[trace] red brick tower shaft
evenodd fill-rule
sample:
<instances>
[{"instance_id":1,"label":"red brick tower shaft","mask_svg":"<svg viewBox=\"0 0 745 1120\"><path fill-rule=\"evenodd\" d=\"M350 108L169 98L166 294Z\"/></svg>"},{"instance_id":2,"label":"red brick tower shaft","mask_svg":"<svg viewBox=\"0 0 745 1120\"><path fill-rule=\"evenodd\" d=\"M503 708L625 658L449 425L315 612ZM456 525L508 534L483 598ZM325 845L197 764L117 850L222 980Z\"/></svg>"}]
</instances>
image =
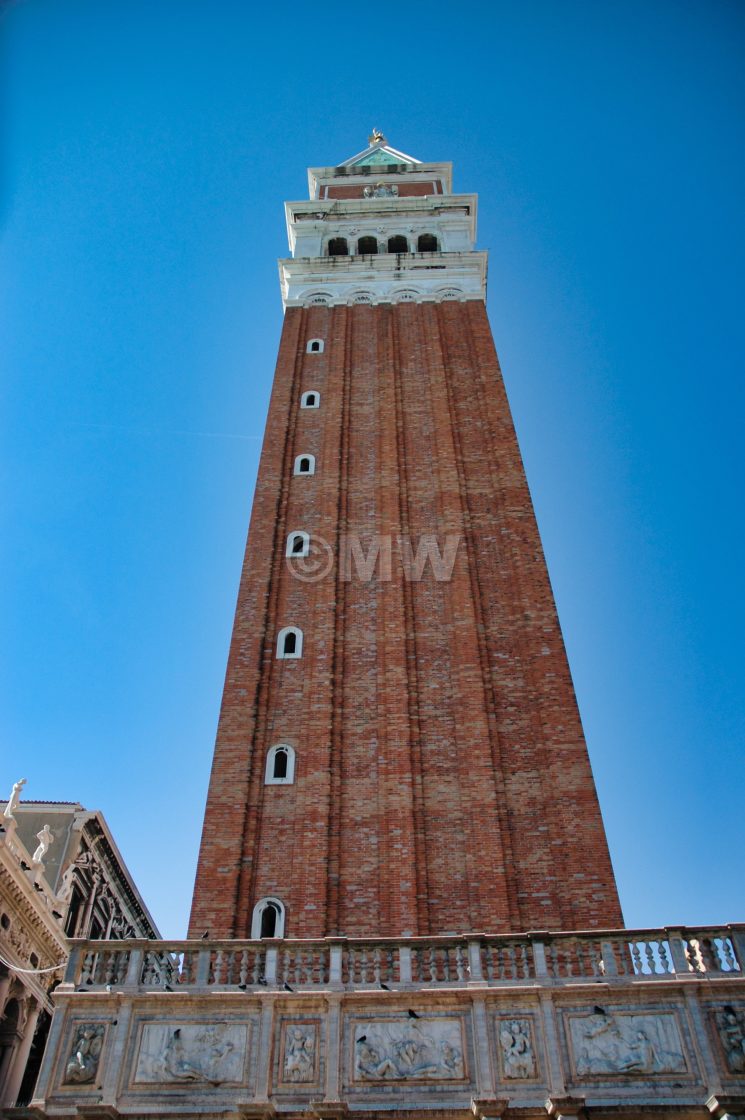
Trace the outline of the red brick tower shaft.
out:
<instances>
[{"instance_id":1,"label":"red brick tower shaft","mask_svg":"<svg viewBox=\"0 0 745 1120\"><path fill-rule=\"evenodd\" d=\"M281 263L286 312L239 594L212 771L190 927L192 936L386 936L618 927L622 919L594 784L535 518L483 301L486 255L475 251L475 197L450 194L450 165L419 164L378 140L340 168L311 172L311 201L287 206L293 258ZM417 564L436 541L435 563Z\"/></svg>"}]
</instances>

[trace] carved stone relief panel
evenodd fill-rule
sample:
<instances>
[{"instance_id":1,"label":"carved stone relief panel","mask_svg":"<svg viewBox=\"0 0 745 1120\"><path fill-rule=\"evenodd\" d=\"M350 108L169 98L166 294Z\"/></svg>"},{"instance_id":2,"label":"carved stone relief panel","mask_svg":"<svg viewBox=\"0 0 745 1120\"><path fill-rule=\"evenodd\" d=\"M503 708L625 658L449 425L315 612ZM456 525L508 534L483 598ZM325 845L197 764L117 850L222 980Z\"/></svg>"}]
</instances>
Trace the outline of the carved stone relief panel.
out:
<instances>
[{"instance_id":1,"label":"carved stone relief panel","mask_svg":"<svg viewBox=\"0 0 745 1120\"><path fill-rule=\"evenodd\" d=\"M466 1077L462 1023L458 1018L422 1017L415 1020L387 1019L371 1020L356 1024L353 1033L353 1078L356 1082L399 1081L464 1080Z\"/></svg>"},{"instance_id":2,"label":"carved stone relief panel","mask_svg":"<svg viewBox=\"0 0 745 1120\"><path fill-rule=\"evenodd\" d=\"M81 1085L92 1083L96 1078L105 1035L105 1023L83 1022L75 1025L70 1048L64 1065L63 1084Z\"/></svg>"},{"instance_id":3,"label":"carved stone relief panel","mask_svg":"<svg viewBox=\"0 0 745 1120\"><path fill-rule=\"evenodd\" d=\"M657 1074L688 1072L676 1016L671 1013L654 1014L610 1013L599 1010L594 1014L569 1017L568 1024L573 1054L573 1068L579 1077L618 1075L647 1076Z\"/></svg>"},{"instance_id":4,"label":"carved stone relief panel","mask_svg":"<svg viewBox=\"0 0 745 1120\"><path fill-rule=\"evenodd\" d=\"M745 1074L745 1009L736 1009L730 1005L726 1005L721 1009L713 1013L716 1030L723 1052L725 1066L730 1074Z\"/></svg>"},{"instance_id":5,"label":"carved stone relief panel","mask_svg":"<svg viewBox=\"0 0 745 1120\"><path fill-rule=\"evenodd\" d=\"M243 1082L247 1055L250 1025L246 1023L156 1023L146 1023L142 1029L134 1079L134 1083L169 1083L188 1084L193 1087Z\"/></svg>"},{"instance_id":6,"label":"carved stone relief panel","mask_svg":"<svg viewBox=\"0 0 745 1120\"><path fill-rule=\"evenodd\" d=\"M319 1020L283 1022L281 1026L280 1059L278 1074L278 1083L288 1086L312 1084L318 1082Z\"/></svg>"},{"instance_id":7,"label":"carved stone relief panel","mask_svg":"<svg viewBox=\"0 0 745 1120\"><path fill-rule=\"evenodd\" d=\"M537 1077L536 1051L531 1020L527 1018L511 1017L497 1019L496 1026L500 1067L503 1079L531 1079Z\"/></svg>"}]
</instances>

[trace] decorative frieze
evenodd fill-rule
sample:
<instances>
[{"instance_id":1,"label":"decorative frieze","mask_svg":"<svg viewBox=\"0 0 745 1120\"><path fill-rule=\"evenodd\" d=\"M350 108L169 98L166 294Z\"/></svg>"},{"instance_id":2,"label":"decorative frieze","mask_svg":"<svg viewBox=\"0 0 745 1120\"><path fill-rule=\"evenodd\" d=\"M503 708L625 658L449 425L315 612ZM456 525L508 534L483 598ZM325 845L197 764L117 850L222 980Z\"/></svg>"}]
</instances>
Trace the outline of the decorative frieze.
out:
<instances>
[{"instance_id":1,"label":"decorative frieze","mask_svg":"<svg viewBox=\"0 0 745 1120\"><path fill-rule=\"evenodd\" d=\"M96 1077L103 1047L106 1027L104 1023L90 1022L82 1022L77 1027L74 1033L72 1044L64 1068L64 1083L80 1085L92 1083Z\"/></svg>"},{"instance_id":2,"label":"decorative frieze","mask_svg":"<svg viewBox=\"0 0 745 1120\"><path fill-rule=\"evenodd\" d=\"M133 1080L135 1084L181 1084L218 1086L227 1083L239 1084L243 1081L250 1034L250 1024L217 1022L197 1023L167 1021L146 1023L142 1026L136 1066Z\"/></svg>"},{"instance_id":3,"label":"decorative frieze","mask_svg":"<svg viewBox=\"0 0 745 1120\"><path fill-rule=\"evenodd\" d=\"M611 1013L599 1008L592 1015L569 1016L568 1023L576 1075L581 1078L614 1075L644 1076L687 1072L687 1067L675 1014L652 1014Z\"/></svg>"},{"instance_id":4,"label":"decorative frieze","mask_svg":"<svg viewBox=\"0 0 745 1120\"><path fill-rule=\"evenodd\" d=\"M461 1019L418 1016L412 1019L405 1011L404 1017L375 1019L356 1024L354 1031L353 1079L357 1082L398 1081L463 1081L465 1077L463 1025Z\"/></svg>"}]
</instances>

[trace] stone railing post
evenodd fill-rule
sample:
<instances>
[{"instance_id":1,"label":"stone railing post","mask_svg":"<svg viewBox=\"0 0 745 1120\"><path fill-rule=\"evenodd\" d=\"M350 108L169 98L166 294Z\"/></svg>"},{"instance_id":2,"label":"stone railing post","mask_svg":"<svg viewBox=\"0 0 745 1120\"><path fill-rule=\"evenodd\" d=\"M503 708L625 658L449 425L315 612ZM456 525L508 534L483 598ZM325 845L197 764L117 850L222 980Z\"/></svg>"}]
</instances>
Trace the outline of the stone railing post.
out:
<instances>
[{"instance_id":1,"label":"stone railing post","mask_svg":"<svg viewBox=\"0 0 745 1120\"><path fill-rule=\"evenodd\" d=\"M612 942L605 940L601 942L601 958L605 977L618 977L618 969L617 962Z\"/></svg>"},{"instance_id":2,"label":"stone railing post","mask_svg":"<svg viewBox=\"0 0 745 1120\"><path fill-rule=\"evenodd\" d=\"M70 985L75 986L78 978L80 967L82 948L74 943L66 964L63 982Z\"/></svg>"},{"instance_id":3,"label":"stone railing post","mask_svg":"<svg viewBox=\"0 0 745 1120\"><path fill-rule=\"evenodd\" d=\"M686 955L684 942L681 930L666 928L665 931L670 949L670 955L675 975L686 975L690 974L689 962Z\"/></svg>"},{"instance_id":4,"label":"stone railing post","mask_svg":"<svg viewBox=\"0 0 745 1120\"><path fill-rule=\"evenodd\" d=\"M329 983L334 984L341 983L342 977L343 950L341 944L332 944L330 947L329 970Z\"/></svg>"},{"instance_id":5,"label":"stone railing post","mask_svg":"<svg viewBox=\"0 0 745 1120\"><path fill-rule=\"evenodd\" d=\"M269 985L277 984L277 976L278 951L276 947L268 947L266 951L265 966L265 977Z\"/></svg>"},{"instance_id":6,"label":"stone railing post","mask_svg":"<svg viewBox=\"0 0 745 1120\"><path fill-rule=\"evenodd\" d=\"M135 988L139 987L142 974L142 969L144 957L144 952L142 948L133 948L130 953L124 984L124 988Z\"/></svg>"},{"instance_id":7,"label":"stone railing post","mask_svg":"<svg viewBox=\"0 0 745 1120\"><path fill-rule=\"evenodd\" d=\"M539 979L548 977L548 970L545 943L541 935L537 935L530 934L534 963L535 977Z\"/></svg>"},{"instance_id":8,"label":"stone railing post","mask_svg":"<svg viewBox=\"0 0 745 1120\"><path fill-rule=\"evenodd\" d=\"M197 964L195 980L196 987L207 987L209 983L209 978L211 958L211 950L208 948L200 948L198 952Z\"/></svg>"},{"instance_id":9,"label":"stone railing post","mask_svg":"<svg viewBox=\"0 0 745 1120\"><path fill-rule=\"evenodd\" d=\"M410 984L412 981L412 970L411 947L402 945L399 948L399 982L403 984Z\"/></svg>"},{"instance_id":10,"label":"stone railing post","mask_svg":"<svg viewBox=\"0 0 745 1120\"><path fill-rule=\"evenodd\" d=\"M468 943L468 956L470 972L470 980L481 982L484 980L481 955L481 941L471 940Z\"/></svg>"}]
</instances>

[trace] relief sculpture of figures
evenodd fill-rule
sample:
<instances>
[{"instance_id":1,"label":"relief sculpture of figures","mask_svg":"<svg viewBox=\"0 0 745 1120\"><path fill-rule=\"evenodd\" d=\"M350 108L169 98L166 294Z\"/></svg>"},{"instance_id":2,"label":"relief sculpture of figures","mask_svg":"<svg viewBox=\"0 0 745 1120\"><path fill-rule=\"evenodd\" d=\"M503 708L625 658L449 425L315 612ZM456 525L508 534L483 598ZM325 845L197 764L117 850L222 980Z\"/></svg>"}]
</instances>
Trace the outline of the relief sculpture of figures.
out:
<instances>
[{"instance_id":1,"label":"relief sculpture of figures","mask_svg":"<svg viewBox=\"0 0 745 1120\"><path fill-rule=\"evenodd\" d=\"M104 1028L102 1024L83 1023L78 1027L70 1054L65 1067L65 1083L84 1084L93 1081L95 1077L103 1044Z\"/></svg>"},{"instance_id":2,"label":"relief sculpture of figures","mask_svg":"<svg viewBox=\"0 0 745 1120\"><path fill-rule=\"evenodd\" d=\"M247 1043L247 1026L226 1024L185 1025L173 1027L167 1024L147 1024L143 1030L135 1077L136 1082L180 1082L208 1086L241 1080Z\"/></svg>"},{"instance_id":3,"label":"relief sculpture of figures","mask_svg":"<svg viewBox=\"0 0 745 1120\"><path fill-rule=\"evenodd\" d=\"M12 788L11 794L3 814L4 819L14 820L14 811L18 806L23 786L27 783L27 779L21 778L19 781L15 782Z\"/></svg>"},{"instance_id":4,"label":"relief sculpture of figures","mask_svg":"<svg viewBox=\"0 0 745 1120\"><path fill-rule=\"evenodd\" d=\"M283 1080L296 1083L311 1082L314 1078L315 1056L315 1028L307 1026L291 1026L286 1030L283 1069Z\"/></svg>"},{"instance_id":5,"label":"relief sculpture of figures","mask_svg":"<svg viewBox=\"0 0 745 1120\"><path fill-rule=\"evenodd\" d=\"M37 839L39 844L33 855L32 860L33 864L42 864L45 856L50 846L54 841L54 837L47 823L37 835Z\"/></svg>"},{"instance_id":6,"label":"relief sculpture of figures","mask_svg":"<svg viewBox=\"0 0 745 1120\"><path fill-rule=\"evenodd\" d=\"M535 1062L530 1037L530 1027L527 1020L512 1020L502 1022L499 1036L502 1049L504 1073L506 1078L529 1078L535 1076Z\"/></svg>"},{"instance_id":7,"label":"relief sculpture of figures","mask_svg":"<svg viewBox=\"0 0 745 1120\"><path fill-rule=\"evenodd\" d=\"M676 1025L673 1016L632 1015L612 1015L602 1012L569 1020L576 1058L577 1073L581 1076L604 1074L644 1074L685 1072L686 1066Z\"/></svg>"},{"instance_id":8,"label":"relief sculpture of figures","mask_svg":"<svg viewBox=\"0 0 745 1120\"><path fill-rule=\"evenodd\" d=\"M727 1065L730 1072L735 1073L745 1073L745 1013L738 1014L732 1006L726 1006L722 1011L717 1013L716 1020L719 1035L725 1054Z\"/></svg>"},{"instance_id":9,"label":"relief sculpture of figures","mask_svg":"<svg viewBox=\"0 0 745 1120\"><path fill-rule=\"evenodd\" d=\"M355 1076L362 1080L426 1080L463 1079L465 1075L462 1048L460 1021L431 1018L409 1023L378 1021L359 1026L355 1033Z\"/></svg>"},{"instance_id":10,"label":"relief sculpture of figures","mask_svg":"<svg viewBox=\"0 0 745 1120\"><path fill-rule=\"evenodd\" d=\"M363 192L364 198L375 198L398 197L398 188L395 184L391 185L387 185L381 182L373 186L366 186Z\"/></svg>"}]
</instances>

